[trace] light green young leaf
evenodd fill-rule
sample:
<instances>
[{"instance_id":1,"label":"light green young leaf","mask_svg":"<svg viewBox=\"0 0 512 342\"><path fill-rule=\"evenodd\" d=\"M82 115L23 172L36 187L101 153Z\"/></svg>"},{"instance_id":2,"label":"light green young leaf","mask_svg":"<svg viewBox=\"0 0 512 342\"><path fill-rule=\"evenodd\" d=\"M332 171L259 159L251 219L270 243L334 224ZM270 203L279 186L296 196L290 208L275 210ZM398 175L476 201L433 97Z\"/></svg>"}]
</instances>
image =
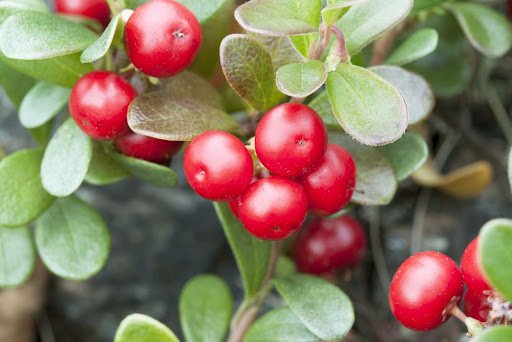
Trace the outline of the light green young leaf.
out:
<instances>
[{"instance_id":1,"label":"light green young leaf","mask_svg":"<svg viewBox=\"0 0 512 342\"><path fill-rule=\"evenodd\" d=\"M512 26L507 18L489 7L482 4L456 2L458 3L448 3L444 6L449 9L454 15L461 26L468 39L475 48L487 57L494 58L501 57L509 51L512 45Z\"/></svg>"},{"instance_id":2,"label":"light green young leaf","mask_svg":"<svg viewBox=\"0 0 512 342\"><path fill-rule=\"evenodd\" d=\"M486 223L482 228L479 235L479 257L484 272L487 278L494 288L508 300L512 300L512 268L503 266L512 264L512 255L510 252L510 247L512 243L512 220L508 219L495 219Z\"/></svg>"},{"instance_id":3,"label":"light green young leaf","mask_svg":"<svg viewBox=\"0 0 512 342\"><path fill-rule=\"evenodd\" d=\"M260 288L263 280L267 271L271 248L271 244L267 241L260 240L253 237L233 215L227 203L216 202L214 205L216 212L232 250L242 277L246 298L252 298Z\"/></svg>"},{"instance_id":4,"label":"light green young leaf","mask_svg":"<svg viewBox=\"0 0 512 342\"><path fill-rule=\"evenodd\" d=\"M121 165L133 175L138 178L159 187L171 187L177 184L178 177L174 171L167 166L162 165L122 155L111 151L109 154L115 162Z\"/></svg>"},{"instance_id":5,"label":"light green young leaf","mask_svg":"<svg viewBox=\"0 0 512 342\"><path fill-rule=\"evenodd\" d=\"M470 340L472 342L507 342L512 341L512 326L497 325L499 326L490 327L486 329L476 336Z\"/></svg>"},{"instance_id":6,"label":"light green young leaf","mask_svg":"<svg viewBox=\"0 0 512 342\"><path fill-rule=\"evenodd\" d=\"M315 60L309 62L290 64L283 66L277 71L276 80L277 85L280 91L285 94L292 97L304 98L312 94L320 88L324 84L327 79L327 73L323 62Z\"/></svg>"},{"instance_id":7,"label":"light green young leaf","mask_svg":"<svg viewBox=\"0 0 512 342\"><path fill-rule=\"evenodd\" d=\"M334 115L344 130L361 143L374 146L388 144L400 138L406 130L408 122L408 115L405 100L398 90L388 82L375 74L361 67L342 63L338 65L337 70L329 74L327 81L327 90Z\"/></svg>"},{"instance_id":8,"label":"light green young leaf","mask_svg":"<svg viewBox=\"0 0 512 342\"><path fill-rule=\"evenodd\" d=\"M433 52L437 47L439 36L436 30L429 28L425 28L415 32L404 42L396 49L393 52L385 62L386 64L403 65L423 57Z\"/></svg>"},{"instance_id":9,"label":"light green young leaf","mask_svg":"<svg viewBox=\"0 0 512 342\"><path fill-rule=\"evenodd\" d=\"M115 337L114 342L179 342L178 338L175 335L169 328L160 322L148 316L140 314L131 314L123 320L117 330Z\"/></svg>"},{"instance_id":10,"label":"light green young leaf","mask_svg":"<svg viewBox=\"0 0 512 342\"><path fill-rule=\"evenodd\" d=\"M273 36L282 36L303 34L317 31L320 21L320 15L322 4L322 0L253 0L238 7L235 12L235 18L242 27L248 31Z\"/></svg>"},{"instance_id":11,"label":"light green young leaf","mask_svg":"<svg viewBox=\"0 0 512 342\"><path fill-rule=\"evenodd\" d=\"M319 33L317 32L313 32L311 33L300 35L296 35L288 37L294 46L295 49L305 58L307 58L312 45L317 41L319 37Z\"/></svg>"},{"instance_id":12,"label":"light green young leaf","mask_svg":"<svg viewBox=\"0 0 512 342\"><path fill-rule=\"evenodd\" d=\"M40 173L40 166L43 156L43 151L39 149L27 149L15 153L1 160L0 165L0 199L0 225L12 227L21 226L26 224L33 220L49 207L53 201L53 197L46 192L41 184Z\"/></svg>"},{"instance_id":13,"label":"light green young leaf","mask_svg":"<svg viewBox=\"0 0 512 342\"><path fill-rule=\"evenodd\" d=\"M35 265L36 256L31 234L29 230L25 225L20 227L12 228L0 227L0 288L9 288L19 286L28 280L32 273Z\"/></svg>"},{"instance_id":14,"label":"light green young leaf","mask_svg":"<svg viewBox=\"0 0 512 342\"><path fill-rule=\"evenodd\" d=\"M94 185L105 185L114 183L122 180L128 177L130 174L123 166L112 159L109 154L106 153L105 148L101 143L95 142L93 145L93 149L92 158L85 179L86 182Z\"/></svg>"},{"instance_id":15,"label":"light green young leaf","mask_svg":"<svg viewBox=\"0 0 512 342\"><path fill-rule=\"evenodd\" d=\"M39 81L27 94L21 104L19 112L19 119L22 125L26 128L36 128L46 123L58 114L64 107L68 101L70 93L69 89L42 81Z\"/></svg>"},{"instance_id":16,"label":"light green young leaf","mask_svg":"<svg viewBox=\"0 0 512 342\"><path fill-rule=\"evenodd\" d=\"M107 260L110 248L110 235L105 223L97 211L86 203L75 197L71 196L64 198L60 198L36 221L35 240L37 249L44 263L52 273L64 278L72 280L85 280L99 272Z\"/></svg>"},{"instance_id":17,"label":"light green young leaf","mask_svg":"<svg viewBox=\"0 0 512 342\"><path fill-rule=\"evenodd\" d=\"M327 25L334 24L338 20L348 11L349 7L364 3L370 0L328 0L327 6L323 8L322 13L323 22Z\"/></svg>"},{"instance_id":18,"label":"light green young leaf","mask_svg":"<svg viewBox=\"0 0 512 342\"><path fill-rule=\"evenodd\" d=\"M245 335L244 342L321 342L321 339L313 334L290 309L286 307L282 307L271 311L265 314L254 323Z\"/></svg>"},{"instance_id":19,"label":"light green young leaf","mask_svg":"<svg viewBox=\"0 0 512 342\"><path fill-rule=\"evenodd\" d=\"M232 313L233 300L231 292L226 282L217 276L207 275L200 275L189 280L182 291L179 302L179 309L181 326L187 342L220 342L225 341L225 336L228 330Z\"/></svg>"},{"instance_id":20,"label":"light green young leaf","mask_svg":"<svg viewBox=\"0 0 512 342\"><path fill-rule=\"evenodd\" d=\"M91 63L100 59L104 57L108 52L113 42L117 32L118 36L122 35L124 27L124 23L121 17L121 14L116 14L111 20L109 24L100 37L89 46L83 51L80 57L80 61L83 63Z\"/></svg>"},{"instance_id":21,"label":"light green young leaf","mask_svg":"<svg viewBox=\"0 0 512 342\"><path fill-rule=\"evenodd\" d=\"M340 340L350 332L354 322L354 310L351 302L347 295L340 289L334 285L320 278L302 274L297 274L292 276L273 280L273 283L279 293L284 299L292 311L307 328L310 331L323 340Z\"/></svg>"},{"instance_id":22,"label":"light green young leaf","mask_svg":"<svg viewBox=\"0 0 512 342\"><path fill-rule=\"evenodd\" d=\"M41 177L44 188L51 194L58 197L64 197L68 196L77 190L83 181L87 173L92 155L92 140L77 126L72 118L68 118L57 131L50 141L46 149L41 166Z\"/></svg>"}]
</instances>

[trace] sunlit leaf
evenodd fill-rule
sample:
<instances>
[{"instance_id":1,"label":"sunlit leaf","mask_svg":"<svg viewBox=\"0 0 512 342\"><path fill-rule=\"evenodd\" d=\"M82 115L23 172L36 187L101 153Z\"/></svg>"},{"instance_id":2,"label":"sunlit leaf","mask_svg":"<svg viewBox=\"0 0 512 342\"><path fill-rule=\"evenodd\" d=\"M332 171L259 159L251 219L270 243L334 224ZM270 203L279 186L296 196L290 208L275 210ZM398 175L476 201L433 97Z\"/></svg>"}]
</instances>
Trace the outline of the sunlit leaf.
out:
<instances>
[{"instance_id":1,"label":"sunlit leaf","mask_svg":"<svg viewBox=\"0 0 512 342\"><path fill-rule=\"evenodd\" d=\"M385 62L386 64L403 65L423 57L433 52L436 48L438 43L439 37L438 32L430 28L425 28L415 32L404 42L396 49L393 52Z\"/></svg>"}]
</instances>

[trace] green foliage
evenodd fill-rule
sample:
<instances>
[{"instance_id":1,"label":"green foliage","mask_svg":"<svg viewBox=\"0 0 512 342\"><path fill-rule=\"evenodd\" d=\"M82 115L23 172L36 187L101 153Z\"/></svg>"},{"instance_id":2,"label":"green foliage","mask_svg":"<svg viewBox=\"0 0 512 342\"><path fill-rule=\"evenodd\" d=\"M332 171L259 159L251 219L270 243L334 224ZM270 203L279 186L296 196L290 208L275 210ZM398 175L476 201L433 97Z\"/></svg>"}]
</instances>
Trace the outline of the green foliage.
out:
<instances>
[{"instance_id":1,"label":"green foliage","mask_svg":"<svg viewBox=\"0 0 512 342\"><path fill-rule=\"evenodd\" d=\"M100 37L89 46L83 51L80 57L80 61L83 63L90 63L98 60L104 57L108 52L115 40L119 40L122 36L124 27L124 23L121 17L121 14L116 14L111 20L109 24Z\"/></svg>"},{"instance_id":2,"label":"green foliage","mask_svg":"<svg viewBox=\"0 0 512 342\"><path fill-rule=\"evenodd\" d=\"M416 14L421 11L430 10L434 8L438 7L444 3L448 2L450 0L414 0L414 4L411 13Z\"/></svg>"},{"instance_id":3,"label":"green foliage","mask_svg":"<svg viewBox=\"0 0 512 342\"><path fill-rule=\"evenodd\" d=\"M196 74L188 71L185 71L167 80L163 81L162 92L169 94L175 98L185 98L190 99L221 110L223 109L223 100L220 94L212 85L212 84Z\"/></svg>"},{"instance_id":4,"label":"green foliage","mask_svg":"<svg viewBox=\"0 0 512 342\"><path fill-rule=\"evenodd\" d=\"M275 269L274 274L275 277L286 277L294 274L297 272L297 268L294 261L290 258L284 255L282 255L278 258Z\"/></svg>"},{"instance_id":5,"label":"green foliage","mask_svg":"<svg viewBox=\"0 0 512 342\"><path fill-rule=\"evenodd\" d=\"M327 91L322 91L319 95L315 97L312 101L307 104L316 111L322 118L327 127L334 129L339 129L340 126L337 120L334 116L331 105L329 99Z\"/></svg>"},{"instance_id":6,"label":"green foliage","mask_svg":"<svg viewBox=\"0 0 512 342\"><path fill-rule=\"evenodd\" d=\"M20 227L12 228L0 227L0 288L7 288L19 286L28 280L33 271L36 259L34 247L31 234L29 230L25 225Z\"/></svg>"},{"instance_id":7,"label":"green foliage","mask_svg":"<svg viewBox=\"0 0 512 342\"><path fill-rule=\"evenodd\" d=\"M19 108L23 99L27 93L35 84L35 80L16 71L3 62L0 55L0 85L4 90L6 94L14 105ZM16 82L11 81L16 79Z\"/></svg>"},{"instance_id":8,"label":"green foliage","mask_svg":"<svg viewBox=\"0 0 512 342\"><path fill-rule=\"evenodd\" d=\"M511 188L512 190L512 148L509 153L508 162L508 177Z\"/></svg>"},{"instance_id":9,"label":"green foliage","mask_svg":"<svg viewBox=\"0 0 512 342\"><path fill-rule=\"evenodd\" d=\"M87 173L85 177L85 181L91 184L98 185L105 185L117 182L127 178L130 174L122 165L112 159L110 155L105 151L106 147L102 144L96 141L93 145L93 149L92 158Z\"/></svg>"},{"instance_id":10,"label":"green foliage","mask_svg":"<svg viewBox=\"0 0 512 342\"><path fill-rule=\"evenodd\" d=\"M403 65L419 59L433 52L437 47L439 36L436 30L428 28L424 28L417 31L410 35L407 40L402 43L398 48L394 50L392 54L387 59L386 64Z\"/></svg>"},{"instance_id":11,"label":"green foliage","mask_svg":"<svg viewBox=\"0 0 512 342\"><path fill-rule=\"evenodd\" d=\"M40 81L27 93L22 102L19 111L19 119L22 125L26 128L35 128L41 126L49 121L61 111L68 102L70 91L69 89L42 81Z\"/></svg>"},{"instance_id":12,"label":"green foliage","mask_svg":"<svg viewBox=\"0 0 512 342\"><path fill-rule=\"evenodd\" d=\"M277 85L280 91L285 94L293 97L304 98L312 94L320 88L324 84L327 79L327 73L324 64L320 61L314 60L302 63L290 64L281 67L276 74L276 79Z\"/></svg>"},{"instance_id":13,"label":"green foliage","mask_svg":"<svg viewBox=\"0 0 512 342\"><path fill-rule=\"evenodd\" d=\"M311 47L318 39L319 37L319 33L317 32L313 32L307 34L290 36L289 38L290 40L293 44L295 48L302 56L307 58Z\"/></svg>"},{"instance_id":14,"label":"green foliage","mask_svg":"<svg viewBox=\"0 0 512 342\"><path fill-rule=\"evenodd\" d=\"M470 340L473 342L508 342L512 340L512 327L508 326L498 325L499 326L490 327L486 329L475 337Z\"/></svg>"},{"instance_id":15,"label":"green foliage","mask_svg":"<svg viewBox=\"0 0 512 342\"><path fill-rule=\"evenodd\" d=\"M363 3L369 0L327 0L327 5L323 8L321 13L323 21L326 25L330 25L335 23L338 20L348 11L349 7Z\"/></svg>"},{"instance_id":16,"label":"green foliage","mask_svg":"<svg viewBox=\"0 0 512 342\"><path fill-rule=\"evenodd\" d=\"M140 179L160 187L171 187L177 184L178 178L175 172L166 166L122 155L122 154L111 152L109 154L112 159L127 170L134 176Z\"/></svg>"},{"instance_id":17,"label":"green foliage","mask_svg":"<svg viewBox=\"0 0 512 342\"><path fill-rule=\"evenodd\" d=\"M124 319L119 326L114 339L114 342L179 342L178 339L170 329L160 322L148 316L140 314L131 314Z\"/></svg>"}]
</instances>

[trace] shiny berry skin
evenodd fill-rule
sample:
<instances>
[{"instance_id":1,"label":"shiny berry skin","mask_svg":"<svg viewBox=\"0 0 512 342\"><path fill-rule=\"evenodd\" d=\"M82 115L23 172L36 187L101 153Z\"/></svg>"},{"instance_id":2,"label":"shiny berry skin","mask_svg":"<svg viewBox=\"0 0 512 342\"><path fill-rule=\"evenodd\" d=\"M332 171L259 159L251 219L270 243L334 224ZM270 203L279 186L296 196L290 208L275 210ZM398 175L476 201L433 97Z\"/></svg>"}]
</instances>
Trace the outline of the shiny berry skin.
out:
<instances>
[{"instance_id":1,"label":"shiny berry skin","mask_svg":"<svg viewBox=\"0 0 512 342\"><path fill-rule=\"evenodd\" d=\"M304 228L300 232L294 243L293 250L293 256L298 268L302 272L320 275L338 269L356 267L363 258L366 247L366 235L361 225L355 218L348 216L343 216L333 219L322 219L318 218L312 221Z\"/></svg>"},{"instance_id":2,"label":"shiny berry skin","mask_svg":"<svg viewBox=\"0 0 512 342\"><path fill-rule=\"evenodd\" d=\"M255 146L257 155L262 164L273 174L285 177L296 177L306 173L316 164L325 153L327 145L327 135L325 126L322 120L316 112L307 106L296 103L285 103L274 108L267 112L257 127L255 135Z\"/></svg>"},{"instance_id":3,"label":"shiny berry skin","mask_svg":"<svg viewBox=\"0 0 512 342\"><path fill-rule=\"evenodd\" d=\"M190 66L199 52L202 42L202 34L200 25L193 13L180 3L172 0L151 0L138 7L127 22L125 28L124 41L128 56L132 63L140 70L147 75L160 78L170 77L176 75Z\"/></svg>"},{"instance_id":4,"label":"shiny berry skin","mask_svg":"<svg viewBox=\"0 0 512 342\"><path fill-rule=\"evenodd\" d=\"M490 309L490 305L488 302L488 296L481 294L477 294L469 290L464 294L464 301L463 305L464 313L468 316L478 320L482 322L486 322Z\"/></svg>"},{"instance_id":5,"label":"shiny berry skin","mask_svg":"<svg viewBox=\"0 0 512 342\"><path fill-rule=\"evenodd\" d=\"M93 19L99 21L102 25L106 27L110 20L110 10L108 4L106 0L55 0L55 9L57 13L64 14L73 15L77 15Z\"/></svg>"},{"instance_id":6,"label":"shiny berry skin","mask_svg":"<svg viewBox=\"0 0 512 342\"><path fill-rule=\"evenodd\" d=\"M74 86L71 93L69 103L69 108L71 115L79 127L88 135L97 140L104 140L113 139L125 134L129 131L127 120L127 113L128 107L132 100L137 96L137 92L129 83L116 73L104 71L96 71L85 75Z\"/></svg>"},{"instance_id":7,"label":"shiny berry skin","mask_svg":"<svg viewBox=\"0 0 512 342\"><path fill-rule=\"evenodd\" d=\"M445 314L445 310L454 299L458 301L462 297L463 289L462 275L456 263L449 257L439 252L425 251L414 255L405 260L396 272L392 280L389 291L389 303L394 316L406 327L414 330L423 331L435 329L448 319L449 315Z\"/></svg>"},{"instance_id":8,"label":"shiny berry skin","mask_svg":"<svg viewBox=\"0 0 512 342\"><path fill-rule=\"evenodd\" d=\"M308 196L311 212L317 215L330 215L336 213L346 205L351 200L354 190L356 182L356 166L351 156L347 151L335 144L329 144L324 155L313 170L308 174L303 176L298 180L303 186Z\"/></svg>"},{"instance_id":9,"label":"shiny berry skin","mask_svg":"<svg viewBox=\"0 0 512 342\"><path fill-rule=\"evenodd\" d=\"M240 220L248 231L258 238L268 240L274 240L283 239L289 236L299 228L303 222L306 216L308 206L306 194L301 186L292 180L286 178L273 176L256 181L241 196L238 210Z\"/></svg>"},{"instance_id":10,"label":"shiny berry skin","mask_svg":"<svg viewBox=\"0 0 512 342\"><path fill-rule=\"evenodd\" d=\"M212 201L225 201L237 198L250 185L253 175L253 162L251 156L243 143L233 135L222 131L206 131L194 139L190 144L186 150L184 158L184 167L185 175L192 189L201 196Z\"/></svg>"},{"instance_id":11,"label":"shiny berry skin","mask_svg":"<svg viewBox=\"0 0 512 342\"><path fill-rule=\"evenodd\" d=\"M122 154L139 159L145 160L153 163L166 164L170 162L172 158L180 149L184 142L174 141L166 141L146 136L133 132L131 132L117 139L115 142L116 147Z\"/></svg>"},{"instance_id":12,"label":"shiny berry skin","mask_svg":"<svg viewBox=\"0 0 512 342\"><path fill-rule=\"evenodd\" d=\"M485 277L481 268L480 263L478 259L478 242L479 238L477 237L469 243L464 252L461 261L461 268L463 276L464 283L467 285L468 289L476 294L481 294L485 291L492 289L490 285L487 281Z\"/></svg>"}]
</instances>

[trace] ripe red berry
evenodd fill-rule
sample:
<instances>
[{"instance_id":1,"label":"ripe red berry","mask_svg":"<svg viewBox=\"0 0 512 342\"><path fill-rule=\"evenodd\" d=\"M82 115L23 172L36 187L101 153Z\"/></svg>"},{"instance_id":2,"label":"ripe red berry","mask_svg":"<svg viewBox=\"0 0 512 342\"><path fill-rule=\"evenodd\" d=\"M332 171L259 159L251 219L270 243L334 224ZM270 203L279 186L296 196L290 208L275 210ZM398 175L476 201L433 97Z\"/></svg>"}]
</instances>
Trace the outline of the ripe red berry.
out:
<instances>
[{"instance_id":1,"label":"ripe red berry","mask_svg":"<svg viewBox=\"0 0 512 342\"><path fill-rule=\"evenodd\" d=\"M490 305L488 302L488 296L481 294L477 294L469 290L464 294L464 313L468 316L478 320L482 322L486 322L490 309Z\"/></svg>"},{"instance_id":2,"label":"ripe red berry","mask_svg":"<svg viewBox=\"0 0 512 342\"><path fill-rule=\"evenodd\" d=\"M174 76L191 65L198 53L202 43L202 34L200 25L194 14L183 5L174 0L152 0L143 4L136 9L126 24L125 28L124 41L128 56L132 63L145 74L155 77L161 78Z\"/></svg>"},{"instance_id":3,"label":"ripe red berry","mask_svg":"<svg viewBox=\"0 0 512 342\"><path fill-rule=\"evenodd\" d=\"M131 132L119 138L114 142L119 151L125 155L155 163L164 164L169 163L174 155L179 151L183 143L178 141L166 141L146 136L133 132Z\"/></svg>"},{"instance_id":4,"label":"ripe red berry","mask_svg":"<svg viewBox=\"0 0 512 342\"><path fill-rule=\"evenodd\" d=\"M241 196L239 207L239 217L246 229L256 237L261 239L272 240L283 239L289 236L300 227L306 216L308 204L306 195L302 187L297 183L289 179L275 176L271 176L257 181L250 186Z\"/></svg>"},{"instance_id":5,"label":"ripe red berry","mask_svg":"<svg viewBox=\"0 0 512 342\"><path fill-rule=\"evenodd\" d=\"M329 144L324 155L312 172L301 177L299 181L303 186L308 196L311 211L315 214L320 215L330 215L336 213L346 205L352 197L356 181L356 166L351 156L347 151L335 144Z\"/></svg>"},{"instance_id":6,"label":"ripe red berry","mask_svg":"<svg viewBox=\"0 0 512 342\"><path fill-rule=\"evenodd\" d=\"M464 283L467 285L468 289L476 294L482 294L484 291L492 289L490 285L486 279L483 273L478 257L478 242L479 238L477 237L469 243L464 252L461 261L461 268L463 276Z\"/></svg>"},{"instance_id":7,"label":"ripe red berry","mask_svg":"<svg viewBox=\"0 0 512 342\"><path fill-rule=\"evenodd\" d=\"M278 106L267 112L257 127L255 138L255 145L257 156L261 162L272 174L287 177L296 177L308 172L325 153L327 145L327 135L325 126L322 120L314 110L304 105L296 103L287 103Z\"/></svg>"},{"instance_id":8,"label":"ripe red berry","mask_svg":"<svg viewBox=\"0 0 512 342\"><path fill-rule=\"evenodd\" d=\"M88 135L95 139L102 140L116 138L128 132L127 113L128 107L131 102L137 95L136 90L125 80L120 76L112 72L102 71L96 71L85 75L75 84L70 95L69 108L71 115L79 127Z\"/></svg>"},{"instance_id":9,"label":"ripe red berry","mask_svg":"<svg viewBox=\"0 0 512 342\"><path fill-rule=\"evenodd\" d=\"M253 176L253 162L251 157L244 144L234 136L228 133L220 131L207 131L195 138L190 144L185 152L184 161L184 167L185 175L191 187L201 196L207 199L215 201L222 201L234 199L240 195L249 185Z\"/></svg>"},{"instance_id":10,"label":"ripe red berry","mask_svg":"<svg viewBox=\"0 0 512 342\"><path fill-rule=\"evenodd\" d=\"M398 269L391 282L389 293L389 301L391 309L397 320L410 329L422 331L435 329L447 320L450 316L445 311L448 306L462 297L463 289L462 275L455 262L447 256L439 252L427 251L410 256Z\"/></svg>"},{"instance_id":11,"label":"ripe red berry","mask_svg":"<svg viewBox=\"0 0 512 342\"><path fill-rule=\"evenodd\" d=\"M75 15L77 15L93 19L99 21L103 26L107 26L110 20L110 10L108 4L106 0L55 0L55 9L57 13Z\"/></svg>"},{"instance_id":12,"label":"ripe red berry","mask_svg":"<svg viewBox=\"0 0 512 342\"><path fill-rule=\"evenodd\" d=\"M364 230L357 220L349 216L343 216L333 219L315 219L302 229L294 243L293 252L294 259L300 271L305 273L320 274L343 268L352 268L357 266L363 258L366 246L366 238Z\"/></svg>"}]
</instances>

